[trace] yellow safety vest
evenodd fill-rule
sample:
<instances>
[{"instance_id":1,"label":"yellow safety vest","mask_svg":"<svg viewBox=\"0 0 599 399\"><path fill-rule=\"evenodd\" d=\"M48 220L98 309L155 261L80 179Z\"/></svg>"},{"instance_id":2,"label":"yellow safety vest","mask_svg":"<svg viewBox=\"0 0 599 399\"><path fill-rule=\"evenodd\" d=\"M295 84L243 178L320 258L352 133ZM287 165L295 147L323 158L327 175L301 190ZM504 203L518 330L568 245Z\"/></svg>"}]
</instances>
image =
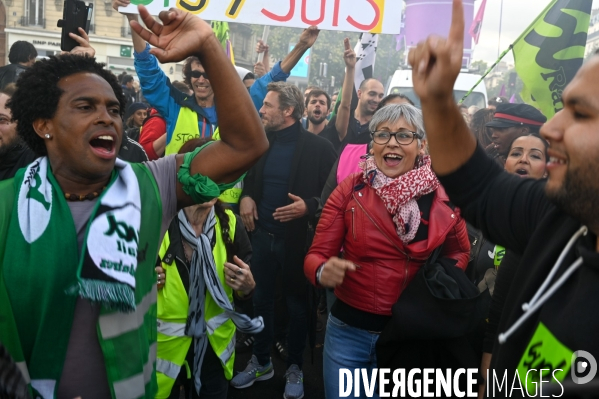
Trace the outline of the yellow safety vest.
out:
<instances>
[{"instance_id":1,"label":"yellow safety vest","mask_svg":"<svg viewBox=\"0 0 599 399\"><path fill-rule=\"evenodd\" d=\"M177 154L185 142L191 139L200 137L200 133L198 125L198 116L196 112L186 107L181 107L179 113L170 141L166 144L165 155ZM207 129L212 129L210 123L206 121Z\"/></svg>"},{"instance_id":2,"label":"yellow safety vest","mask_svg":"<svg viewBox=\"0 0 599 399\"><path fill-rule=\"evenodd\" d=\"M239 203L241 195L243 190L244 184L243 180L237 183L234 187L230 189L225 191L219 196L219 200L227 204L236 205ZM220 132L218 127L214 133L212 137L215 140L220 140Z\"/></svg>"},{"instance_id":3,"label":"yellow safety vest","mask_svg":"<svg viewBox=\"0 0 599 399\"><path fill-rule=\"evenodd\" d=\"M158 383L157 399L168 398L170 394L176 379L185 363L186 357L193 339L184 335L189 306L189 299L177 269L176 262L172 261L170 265L163 261L161 266L165 269L166 279L165 287L158 291L157 314L158 321L156 374ZM215 302L210 293L206 291L205 312L208 339L212 348L221 361L225 376L229 381L233 375L233 366L235 358L235 344L234 337L236 330L234 323L226 316L224 312ZM213 252L217 273L230 301L233 302L233 290L225 284L224 267L227 258L226 249L222 238L220 222L217 216L215 230L215 237L216 241ZM235 234L236 220L232 211L226 210L229 217L229 234L233 241ZM170 245L170 239L167 231L160 248L159 255L162 260Z\"/></svg>"}]
</instances>

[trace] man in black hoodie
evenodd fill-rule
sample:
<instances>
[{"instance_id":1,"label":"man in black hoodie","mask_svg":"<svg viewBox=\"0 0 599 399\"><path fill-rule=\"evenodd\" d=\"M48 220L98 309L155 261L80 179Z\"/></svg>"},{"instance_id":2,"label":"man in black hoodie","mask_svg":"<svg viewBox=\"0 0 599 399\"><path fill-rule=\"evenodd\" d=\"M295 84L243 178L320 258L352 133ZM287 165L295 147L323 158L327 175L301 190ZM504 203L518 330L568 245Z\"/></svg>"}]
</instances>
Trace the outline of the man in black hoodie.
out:
<instances>
[{"instance_id":1,"label":"man in black hoodie","mask_svg":"<svg viewBox=\"0 0 599 399\"><path fill-rule=\"evenodd\" d=\"M495 342L486 395L496 397L533 396L544 381L568 395L576 394L565 384L584 384L596 376L599 353L599 318L596 313L599 306L599 214L595 205L599 197L599 58L595 56L581 68L562 94L563 109L541 128L541 134L549 143L548 181L524 179L504 173L485 153L467 127L453 98L453 86L462 64L464 22L462 0L454 0L452 27L448 38L431 37L410 52L409 61L413 68L414 89L420 98L433 166L453 203L461 208L462 215L492 241L522 255L499 326L500 334ZM505 372L508 383L499 388ZM550 387L544 385L542 395L547 396Z\"/></svg>"}]
</instances>

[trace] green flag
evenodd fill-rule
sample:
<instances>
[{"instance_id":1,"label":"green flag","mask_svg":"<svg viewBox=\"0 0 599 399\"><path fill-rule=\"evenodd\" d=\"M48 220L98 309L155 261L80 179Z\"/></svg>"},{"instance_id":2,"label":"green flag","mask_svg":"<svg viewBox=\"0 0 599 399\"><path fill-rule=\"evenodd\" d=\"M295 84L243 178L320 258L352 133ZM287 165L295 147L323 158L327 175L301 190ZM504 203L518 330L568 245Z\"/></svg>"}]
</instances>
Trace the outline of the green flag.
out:
<instances>
[{"instance_id":1,"label":"green flag","mask_svg":"<svg viewBox=\"0 0 599 399\"><path fill-rule=\"evenodd\" d=\"M516 70L524 85L520 95L525 102L539 109L548 119L563 108L561 98L562 92L582 65L589 26L592 1L588 0L553 0L513 44L513 51Z\"/></svg>"}]
</instances>

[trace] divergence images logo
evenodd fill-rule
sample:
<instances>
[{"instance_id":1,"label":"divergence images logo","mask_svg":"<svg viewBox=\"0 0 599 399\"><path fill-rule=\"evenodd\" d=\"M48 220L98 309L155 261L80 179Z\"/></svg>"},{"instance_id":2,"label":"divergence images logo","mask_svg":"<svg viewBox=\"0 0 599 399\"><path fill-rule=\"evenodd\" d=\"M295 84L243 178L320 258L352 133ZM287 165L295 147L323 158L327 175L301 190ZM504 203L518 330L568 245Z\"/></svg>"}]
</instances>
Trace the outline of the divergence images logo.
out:
<instances>
[{"instance_id":1,"label":"divergence images logo","mask_svg":"<svg viewBox=\"0 0 599 399\"><path fill-rule=\"evenodd\" d=\"M579 384L585 384L591 381L595 376L597 372L597 363L594 357L588 352L582 350L578 350L572 354L571 367L571 376L574 383Z\"/></svg>"}]
</instances>

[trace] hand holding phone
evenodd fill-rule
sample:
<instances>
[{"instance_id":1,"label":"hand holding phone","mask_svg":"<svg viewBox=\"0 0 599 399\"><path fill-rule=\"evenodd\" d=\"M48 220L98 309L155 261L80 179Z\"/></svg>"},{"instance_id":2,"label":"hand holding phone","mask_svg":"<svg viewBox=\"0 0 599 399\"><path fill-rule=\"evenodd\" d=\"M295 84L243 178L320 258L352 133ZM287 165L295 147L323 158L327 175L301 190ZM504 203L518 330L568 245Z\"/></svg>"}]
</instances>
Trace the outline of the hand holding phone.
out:
<instances>
[{"instance_id":1,"label":"hand holding phone","mask_svg":"<svg viewBox=\"0 0 599 399\"><path fill-rule=\"evenodd\" d=\"M86 5L83 1L77 0L64 0L63 19L58 21L57 26L62 28L61 39L61 50L69 52L82 43L71 35L71 33L80 36L81 34L79 28L82 28L86 35L85 39L89 44L89 39L86 37L89 30L93 9L93 4Z\"/></svg>"}]
</instances>

